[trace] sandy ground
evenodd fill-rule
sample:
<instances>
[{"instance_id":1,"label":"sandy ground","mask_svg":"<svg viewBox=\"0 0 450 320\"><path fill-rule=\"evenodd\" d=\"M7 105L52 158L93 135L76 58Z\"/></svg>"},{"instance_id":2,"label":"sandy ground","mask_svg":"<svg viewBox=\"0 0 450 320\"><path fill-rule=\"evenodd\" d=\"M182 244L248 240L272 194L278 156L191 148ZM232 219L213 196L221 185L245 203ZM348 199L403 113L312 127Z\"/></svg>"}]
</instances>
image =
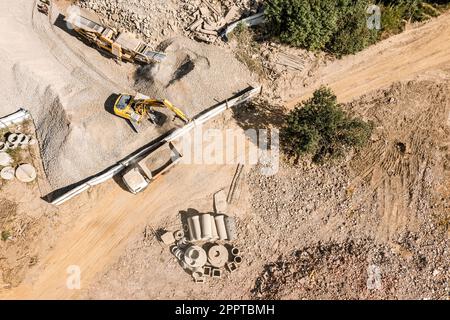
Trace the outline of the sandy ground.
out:
<instances>
[{"instance_id":1,"label":"sandy ground","mask_svg":"<svg viewBox=\"0 0 450 320\"><path fill-rule=\"evenodd\" d=\"M341 102L347 102L370 91L387 87L392 83L398 81L432 79L442 80L449 79L450 53L450 14L447 13L417 28L412 29L390 38L355 55L349 56L319 68L312 78L292 80L283 83L284 92L282 97L288 107L292 107L309 95L321 85L326 85L332 88ZM307 86L302 88L302 84Z\"/></svg>"},{"instance_id":2,"label":"sandy ground","mask_svg":"<svg viewBox=\"0 0 450 320\"><path fill-rule=\"evenodd\" d=\"M268 252L260 253L258 238L248 236L258 234L292 234L313 239L316 224L331 219L323 232L329 235L340 229L343 222L322 211L305 225L306 230L298 227L302 222L301 217L291 220L295 213L280 207L274 211L284 217L285 224L275 231L270 227L257 228L258 219L267 219L270 225L278 222L273 220L272 207L250 208L244 192L243 217L241 227L256 228L251 233L242 232L241 245L249 248L249 261L256 255L259 259L254 266L230 279L222 279L215 292L209 292L207 287L201 289L195 286L182 271L175 268L173 257L154 240L149 243L150 248L141 253L137 249L141 244L140 233L147 223L153 226L173 223L174 219L168 218L168 212L175 214L191 206L206 208L211 205L211 197L214 192L229 185L236 166L177 166L145 192L137 197L126 192L113 181L96 188L76 199L76 203L69 203L58 210L75 213L77 217L67 224L68 230L61 235L54 245L28 273L22 284L10 290L3 290L2 296L9 298L60 298L83 297L92 298L113 297L130 298L192 297L191 293L198 293L198 297L249 297L257 277L264 269L266 263L276 260L278 255L289 254L296 246L295 240L280 237L275 244L267 241ZM332 86L342 101L349 101L375 89L388 87L395 81L413 79L429 79L441 81L447 79L450 66L449 41L450 16L447 14L420 27L389 39L357 55L333 63L319 69L317 81L298 91L293 83L293 93L285 95L290 107L314 90L318 85L325 83ZM366 170L359 170L352 185L360 185L362 181L372 181L374 186L354 200L356 205L370 200L375 191L378 199L385 199L385 205L374 209L382 220L377 231L369 235L381 242L391 241L397 227L402 229L402 221L409 221L411 217L402 215L405 205L401 198L390 201L387 197L404 192L405 184L415 184L402 177L402 161L388 153L380 158L376 149L367 151L370 161L355 162L355 168L361 167ZM421 114L426 109L417 109L412 120L416 128L421 129L424 123L436 123L436 129L448 130L448 104L441 100L442 104L426 120ZM82 291L66 289L67 268L72 265L80 266L82 274ZM264 205L264 199L257 201L258 190L272 190L278 198L271 200L270 205L275 205L283 195L275 192L280 189L276 183L270 187L270 182L254 177L262 185L248 196L251 202L259 202ZM140 269L133 265L122 271L116 263L127 263L134 260L140 254L139 266L146 266L146 259L155 259L154 265L160 273L149 272L148 267ZM413 146L421 146L412 132L399 130L397 136L388 137L387 141L394 144L407 139L411 140ZM436 95L424 96L422 107L436 98L445 99L444 87L429 89ZM129 272L145 272L151 274L149 279L133 278L129 287L122 288ZM173 277L149 286L156 277L168 267L173 269ZM436 260L436 270L426 270L440 277L448 272L441 260ZM181 280L186 289L166 288L167 283L175 283ZM22 10L19 4L9 11L13 17L21 16ZM347 232L337 233L336 239L324 239L330 241L345 241ZM261 290L260 295L268 297L279 297L277 292ZM444 239L440 243L446 252L437 252L435 256L445 256L449 251ZM317 173L306 170L296 173L301 176L308 171L318 185ZM400 173L392 177L382 172L399 169ZM401 125L401 120L385 124L395 129ZM399 95L391 95L397 99L407 99L401 95L410 92L399 90ZM442 298L443 286L439 286L435 297ZM147 286L144 290L138 290L141 279ZM396 296L414 297L417 291ZM255 210L266 212L260 217L254 216ZM373 99L381 99L384 93L376 93ZM400 119L388 114L380 114L381 117ZM420 160L422 151L413 148ZM369 112L367 117L377 117L376 112ZM311 207L307 213L315 212L319 208ZM343 185L338 191L344 193L347 185ZM355 107L358 111L365 115L364 109ZM158 296L153 287L162 290ZM332 192L324 197L334 197ZM389 113L389 107L381 111ZM416 231L413 225L408 231ZM398 250L405 253L401 245ZM21 22L29 23L28 18ZM292 173L287 169L286 176ZM359 247L365 249L365 243ZM376 204L384 203L377 200Z\"/></svg>"}]
</instances>

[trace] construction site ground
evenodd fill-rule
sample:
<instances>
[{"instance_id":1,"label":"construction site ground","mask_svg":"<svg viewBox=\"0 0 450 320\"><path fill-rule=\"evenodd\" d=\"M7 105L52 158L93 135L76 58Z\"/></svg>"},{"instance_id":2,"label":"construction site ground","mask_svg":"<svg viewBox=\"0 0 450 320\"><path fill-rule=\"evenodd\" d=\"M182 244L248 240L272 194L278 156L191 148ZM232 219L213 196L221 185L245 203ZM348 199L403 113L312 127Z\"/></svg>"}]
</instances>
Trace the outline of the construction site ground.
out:
<instances>
[{"instance_id":1,"label":"construction site ground","mask_svg":"<svg viewBox=\"0 0 450 320\"><path fill-rule=\"evenodd\" d=\"M375 130L368 147L336 164L317 166L305 161L293 165L282 157L279 172L272 176L263 176L259 167L245 166L235 197L228 210L237 217L238 237L235 243L243 252L244 261L238 270L219 279L210 279L204 284L196 284L178 264L175 257L148 230L161 228L178 229L180 225L179 212L192 208L201 211L212 211L212 195L219 190L229 190L237 165L177 165L140 195L129 194L115 179L94 188L59 207L52 206L40 198L49 192L80 180L113 164L160 133L146 132L137 139L127 122L106 111L105 104L111 94L138 90L148 95L165 95L177 105L194 114L230 96L259 77L233 56L233 44L201 44L189 39L181 32L164 46L173 58L161 66L135 69L131 64L118 64L56 25L53 19L68 6L69 1L54 1L49 18L35 11L35 3L21 0L0 5L0 69L4 76L1 84L5 97L2 115L26 106L34 118L43 166L40 180L35 185L3 184L0 188L0 215L19 233L0 244L1 298L176 299L228 299L413 298L447 299L449 294L450 113L450 15L446 14L394 36L355 55L338 60L275 44L262 44L259 58L265 66L274 66L282 54L302 56L302 68L295 70L275 67L259 78L263 85L263 95L254 103L225 113L208 125L217 128L263 128L277 125L283 111L292 108L322 84L330 85L349 111L375 123ZM79 265L81 272L81 290L71 290L66 287L68 266ZM373 267L381 272L381 287L368 289L367 280ZM185 65L195 67L182 77L172 78ZM154 42L166 40L162 32Z\"/></svg>"}]
</instances>

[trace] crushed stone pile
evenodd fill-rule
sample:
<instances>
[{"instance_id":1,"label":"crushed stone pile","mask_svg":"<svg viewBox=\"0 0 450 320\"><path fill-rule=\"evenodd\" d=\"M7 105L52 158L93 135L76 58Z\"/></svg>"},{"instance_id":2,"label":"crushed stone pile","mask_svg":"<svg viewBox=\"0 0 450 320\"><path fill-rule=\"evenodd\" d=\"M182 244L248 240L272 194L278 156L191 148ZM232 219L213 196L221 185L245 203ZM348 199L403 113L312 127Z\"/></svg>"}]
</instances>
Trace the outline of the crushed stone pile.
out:
<instances>
[{"instance_id":1,"label":"crushed stone pile","mask_svg":"<svg viewBox=\"0 0 450 320\"><path fill-rule=\"evenodd\" d=\"M128 30L140 36L152 46L157 47L160 42L176 35L184 35L190 38L194 38L195 34L188 28L201 16L212 23L214 19L224 18L229 10L233 7L233 18L238 18L242 15L257 9L262 1L248 0L239 0L235 1L227 0L132 0L125 1L121 0L78 0L80 6L94 11L106 19L114 27Z\"/></svg>"},{"instance_id":2,"label":"crushed stone pile","mask_svg":"<svg viewBox=\"0 0 450 320\"><path fill-rule=\"evenodd\" d=\"M167 58L164 63L149 65L138 69L136 73L136 87L138 91L150 96L161 98L166 98L187 112L192 117L209 107L225 100L254 82L245 66L238 62L232 54L219 48L195 42L185 38L180 37L164 42Z\"/></svg>"}]
</instances>

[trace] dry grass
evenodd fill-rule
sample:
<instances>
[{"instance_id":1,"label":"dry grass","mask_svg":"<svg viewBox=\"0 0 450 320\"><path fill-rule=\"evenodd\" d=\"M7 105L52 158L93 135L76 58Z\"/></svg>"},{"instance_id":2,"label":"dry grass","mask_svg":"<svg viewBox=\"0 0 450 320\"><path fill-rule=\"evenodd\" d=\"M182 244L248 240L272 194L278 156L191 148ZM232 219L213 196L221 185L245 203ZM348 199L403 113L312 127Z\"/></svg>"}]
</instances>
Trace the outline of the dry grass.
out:
<instances>
[{"instance_id":1,"label":"dry grass","mask_svg":"<svg viewBox=\"0 0 450 320\"><path fill-rule=\"evenodd\" d=\"M243 24L239 24L233 31L228 38L232 41L236 41L237 45L234 53L236 57L241 63L245 64L250 71L258 75L262 79L266 78L266 74L261 60L260 53L260 46L254 39L254 34L247 26Z\"/></svg>"}]
</instances>

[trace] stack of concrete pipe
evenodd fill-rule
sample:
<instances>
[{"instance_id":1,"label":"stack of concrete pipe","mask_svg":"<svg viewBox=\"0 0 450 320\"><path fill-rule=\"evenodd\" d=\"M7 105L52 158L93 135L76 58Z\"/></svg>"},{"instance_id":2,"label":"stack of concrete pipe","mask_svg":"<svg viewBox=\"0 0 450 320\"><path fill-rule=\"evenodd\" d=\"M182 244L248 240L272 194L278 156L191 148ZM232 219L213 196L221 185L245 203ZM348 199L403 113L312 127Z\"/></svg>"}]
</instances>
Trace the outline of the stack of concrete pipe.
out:
<instances>
[{"instance_id":1,"label":"stack of concrete pipe","mask_svg":"<svg viewBox=\"0 0 450 320\"><path fill-rule=\"evenodd\" d=\"M13 158L6 152L9 150L14 150L18 148L25 148L26 146L35 144L36 140L32 137L21 133L10 133L6 135L6 141L0 141L0 178L4 180L11 180L15 177L22 182L32 182L36 177L36 169L30 164L26 163L20 164L16 169L11 166L13 163Z\"/></svg>"},{"instance_id":2,"label":"stack of concrete pipe","mask_svg":"<svg viewBox=\"0 0 450 320\"><path fill-rule=\"evenodd\" d=\"M8 150L13 150L19 148L19 147L24 148L29 145L33 145L37 143L36 139L31 136L23 134L24 133L9 133L7 136L6 141L0 141L0 152L4 152Z\"/></svg>"},{"instance_id":3,"label":"stack of concrete pipe","mask_svg":"<svg viewBox=\"0 0 450 320\"><path fill-rule=\"evenodd\" d=\"M214 215L209 213L205 213L197 215L191 216L187 218L189 237L190 241L204 241L227 240L234 240L236 236L236 232L235 219L226 215L222 214L218 214Z\"/></svg>"}]
</instances>

